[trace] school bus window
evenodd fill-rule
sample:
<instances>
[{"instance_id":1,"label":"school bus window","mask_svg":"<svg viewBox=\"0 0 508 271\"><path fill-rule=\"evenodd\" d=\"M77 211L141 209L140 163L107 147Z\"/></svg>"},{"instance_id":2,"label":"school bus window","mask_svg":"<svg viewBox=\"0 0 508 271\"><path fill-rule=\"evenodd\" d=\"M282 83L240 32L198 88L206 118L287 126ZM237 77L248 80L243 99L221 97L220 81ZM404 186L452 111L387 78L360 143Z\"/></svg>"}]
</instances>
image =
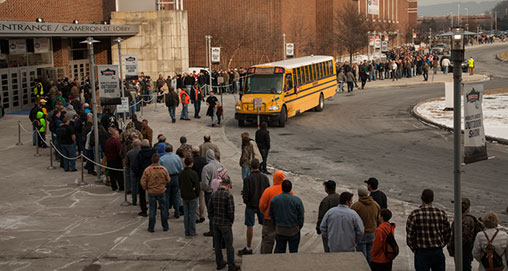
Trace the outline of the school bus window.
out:
<instances>
[{"instance_id":1,"label":"school bus window","mask_svg":"<svg viewBox=\"0 0 508 271\"><path fill-rule=\"evenodd\" d=\"M322 63L320 63L323 70L323 72L324 76L328 76L329 75L325 67L325 65L322 61Z\"/></svg>"},{"instance_id":2,"label":"school bus window","mask_svg":"<svg viewBox=\"0 0 508 271\"><path fill-rule=\"evenodd\" d=\"M325 66L326 72L327 70L327 75L330 75L331 73L331 72L327 63L326 62L322 64L326 65Z\"/></svg>"},{"instance_id":3,"label":"school bus window","mask_svg":"<svg viewBox=\"0 0 508 271\"><path fill-rule=\"evenodd\" d=\"M307 66L308 70L308 82L309 82L313 80L312 72L313 74L312 70L312 66L310 65Z\"/></svg>"},{"instance_id":4,"label":"school bus window","mask_svg":"<svg viewBox=\"0 0 508 271\"><path fill-rule=\"evenodd\" d=\"M292 75L293 74L288 73L287 75L286 73L285 86L285 91L289 91L293 88Z\"/></svg>"},{"instance_id":5,"label":"school bus window","mask_svg":"<svg viewBox=\"0 0 508 271\"><path fill-rule=\"evenodd\" d=\"M308 73L309 75L308 66L304 66L306 67L303 67L304 73L304 81L306 84L309 80Z\"/></svg>"},{"instance_id":6,"label":"school bus window","mask_svg":"<svg viewBox=\"0 0 508 271\"><path fill-rule=\"evenodd\" d=\"M313 76L312 79L313 81L317 79L318 77L317 78L317 73L316 64L312 64L312 71L313 69L312 76Z\"/></svg>"},{"instance_id":7,"label":"school bus window","mask_svg":"<svg viewBox=\"0 0 508 271\"><path fill-rule=\"evenodd\" d=\"M322 63L318 63L319 77L319 78L323 78L324 77L324 73L322 67Z\"/></svg>"},{"instance_id":8,"label":"school bus window","mask_svg":"<svg viewBox=\"0 0 508 271\"><path fill-rule=\"evenodd\" d=\"M296 73L296 69L294 69L293 72L293 85L296 86L298 85L298 81Z\"/></svg>"},{"instance_id":9,"label":"school bus window","mask_svg":"<svg viewBox=\"0 0 508 271\"><path fill-rule=\"evenodd\" d=\"M332 61L328 61L328 66L330 71L330 75L333 71L333 66Z\"/></svg>"}]
</instances>

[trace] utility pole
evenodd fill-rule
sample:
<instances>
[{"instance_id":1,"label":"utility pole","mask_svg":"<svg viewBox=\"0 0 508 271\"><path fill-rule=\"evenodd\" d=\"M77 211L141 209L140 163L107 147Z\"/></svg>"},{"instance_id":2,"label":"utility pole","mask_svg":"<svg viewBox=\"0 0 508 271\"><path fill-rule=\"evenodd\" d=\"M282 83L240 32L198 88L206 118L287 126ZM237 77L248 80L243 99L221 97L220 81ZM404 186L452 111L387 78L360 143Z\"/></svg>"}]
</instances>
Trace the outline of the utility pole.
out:
<instances>
[{"instance_id":1,"label":"utility pole","mask_svg":"<svg viewBox=\"0 0 508 271\"><path fill-rule=\"evenodd\" d=\"M97 177L95 183L102 183L100 176L101 168L100 164L99 151L99 137L98 124L96 95L95 78L95 67L94 54L93 43L98 43L99 41L93 39L93 37L89 37L84 41L79 43L86 43L88 48L88 54L90 65L90 82L92 90L92 102L93 118L94 136L95 142L94 146L95 154L96 169Z\"/></svg>"},{"instance_id":2,"label":"utility pole","mask_svg":"<svg viewBox=\"0 0 508 271\"><path fill-rule=\"evenodd\" d=\"M211 52L211 40L212 36L210 35L206 35L205 37L207 41L207 54L208 58L207 59L207 63L209 70L209 88L210 86L209 92L212 91L213 91L212 82L212 70L211 57L212 59Z\"/></svg>"},{"instance_id":3,"label":"utility pole","mask_svg":"<svg viewBox=\"0 0 508 271\"><path fill-rule=\"evenodd\" d=\"M286 57L286 34L284 33L282 34L283 40L283 58L285 61Z\"/></svg>"}]
</instances>

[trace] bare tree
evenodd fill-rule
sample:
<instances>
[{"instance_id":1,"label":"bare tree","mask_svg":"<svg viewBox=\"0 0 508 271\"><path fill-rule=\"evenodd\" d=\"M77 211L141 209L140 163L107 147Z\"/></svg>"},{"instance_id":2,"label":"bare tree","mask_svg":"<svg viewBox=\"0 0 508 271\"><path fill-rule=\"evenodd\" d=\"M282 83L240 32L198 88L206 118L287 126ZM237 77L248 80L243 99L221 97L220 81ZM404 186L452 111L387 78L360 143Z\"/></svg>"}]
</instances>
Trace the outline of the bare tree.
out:
<instances>
[{"instance_id":1,"label":"bare tree","mask_svg":"<svg viewBox=\"0 0 508 271\"><path fill-rule=\"evenodd\" d=\"M335 33L336 39L339 43L338 45L343 47L349 55L351 63L352 61L353 54L363 49L368 44L368 34L369 26L365 16L358 12L357 6L352 3L346 2L340 11L335 16L334 20L337 27Z\"/></svg>"},{"instance_id":2,"label":"bare tree","mask_svg":"<svg viewBox=\"0 0 508 271\"><path fill-rule=\"evenodd\" d=\"M289 23L289 31L288 40L294 43L295 47L294 56L297 57L301 55L307 55L313 53L314 46L312 36L310 32L310 29L306 23L303 14L294 12Z\"/></svg>"}]
</instances>

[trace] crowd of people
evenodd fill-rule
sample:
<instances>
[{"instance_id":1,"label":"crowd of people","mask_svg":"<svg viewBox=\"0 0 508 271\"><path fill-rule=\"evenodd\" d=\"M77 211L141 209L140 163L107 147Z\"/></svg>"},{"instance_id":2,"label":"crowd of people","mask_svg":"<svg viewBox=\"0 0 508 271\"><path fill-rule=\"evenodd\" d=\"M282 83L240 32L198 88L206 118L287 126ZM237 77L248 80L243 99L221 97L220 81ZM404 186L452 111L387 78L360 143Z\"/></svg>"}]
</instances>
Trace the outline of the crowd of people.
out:
<instances>
[{"instance_id":1,"label":"crowd of people","mask_svg":"<svg viewBox=\"0 0 508 271\"><path fill-rule=\"evenodd\" d=\"M422 50L415 50L414 45L409 46L406 45L393 49L386 53L386 59L371 60L365 60L359 63L354 63L346 62L337 64L337 79L339 83L339 90L344 92L344 85L347 85L347 91L352 92L355 87L359 88L358 83L361 83L362 90L368 82L379 80L390 80L394 81L405 78L410 78L418 76L422 76L424 81L428 81L430 72L437 74L438 70L442 70L443 74L448 74L451 64L450 59L445 56L440 56L436 53L425 52ZM470 75L474 75L474 61L471 56L467 63Z\"/></svg>"},{"instance_id":2,"label":"crowd of people","mask_svg":"<svg viewBox=\"0 0 508 271\"><path fill-rule=\"evenodd\" d=\"M148 232L155 232L157 211L159 212L163 231L168 231L170 212L176 220L183 215L185 236L190 239L197 237L196 224L208 221L208 229L202 235L213 238L217 269L240 270L235 261L232 226L235 221L235 201L231 191L233 182L221 160L220 148L213 143L210 135L204 134L202 144L192 146L183 135L178 148L172 146L162 133L153 139L153 130L146 119L139 121L136 113L139 102L157 101L158 94L151 98L151 94L160 92L168 109L172 122L176 122L175 110L180 102L183 106L180 120L190 120L186 107L190 102L194 104L195 118L200 118L201 101L208 104L207 116L212 117L212 127L220 120L220 103L214 95L216 89L206 90L206 74L202 72L164 79L161 74L154 84L148 76L142 75L136 84L128 84L126 95L131 98L130 122L122 129L113 113L114 109L104 105L99 112L99 142L95 142L91 107L90 83L87 79L82 83L66 80L49 83L49 93L44 93L44 82L36 82L34 91L37 101L30 113L30 119L33 123L35 140L42 148L47 147L46 132L50 132L56 155L64 171L76 171L75 158L82 153L87 159L86 167L90 175L104 174L112 191L123 191L131 195L131 203L140 208L139 216L148 217ZM242 199L245 206L246 245L236 253L240 256L254 253L252 242L256 221L262 225L260 253L297 253L305 220L304 202L293 190L293 183L280 171L274 171L271 187L268 176L267 161L270 148L270 135L266 123L262 123L253 140L247 131L241 134L241 154L239 158L242 180ZM388 208L387 196L380 190L378 180L370 177L358 191L358 200L353 202L354 195L349 192L337 193L335 180L324 181L324 190L327 195L320 203L316 231L322 238L323 252L343 252L358 251L363 253L372 270L391 270L398 253L398 246L395 240L395 224L391 223L392 213ZM433 205L434 195L433 190L425 189L421 196L422 205L409 214L406 226L406 243L415 255L415 270L445 270L444 246L454 256L453 232L445 212ZM427 74L430 66L437 72L438 56L423 53L404 47L389 52L389 60L341 65L338 75L341 88L346 81L351 92L359 76L363 88L368 80L397 79ZM464 270L471 270L473 258L480 261L480 270L489 270L497 261L488 261L488 257L499 259L505 267L508 256L508 234L498 229L498 219L495 213L488 212L481 221L469 214L470 200L463 198L463 230ZM232 70L224 86L225 92L239 91L242 71ZM95 144L99 145L99 161L95 160ZM227 249L225 262L222 249ZM219 87L224 81L216 80ZM135 95L131 95L133 87Z\"/></svg>"}]
</instances>

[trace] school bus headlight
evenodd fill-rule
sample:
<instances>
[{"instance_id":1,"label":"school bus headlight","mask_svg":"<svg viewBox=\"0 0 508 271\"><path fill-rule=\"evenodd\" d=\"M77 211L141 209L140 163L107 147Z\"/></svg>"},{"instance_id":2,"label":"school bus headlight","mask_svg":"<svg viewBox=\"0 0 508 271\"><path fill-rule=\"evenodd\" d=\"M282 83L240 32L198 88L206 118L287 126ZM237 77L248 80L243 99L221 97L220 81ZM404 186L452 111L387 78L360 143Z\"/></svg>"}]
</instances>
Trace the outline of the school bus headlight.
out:
<instances>
[{"instance_id":1,"label":"school bus headlight","mask_svg":"<svg viewBox=\"0 0 508 271\"><path fill-rule=\"evenodd\" d=\"M269 111L276 111L280 110L280 105L273 105L269 107Z\"/></svg>"},{"instance_id":2,"label":"school bus headlight","mask_svg":"<svg viewBox=\"0 0 508 271\"><path fill-rule=\"evenodd\" d=\"M240 109L241 111L241 106L240 105L236 105L235 109L239 111Z\"/></svg>"}]
</instances>

